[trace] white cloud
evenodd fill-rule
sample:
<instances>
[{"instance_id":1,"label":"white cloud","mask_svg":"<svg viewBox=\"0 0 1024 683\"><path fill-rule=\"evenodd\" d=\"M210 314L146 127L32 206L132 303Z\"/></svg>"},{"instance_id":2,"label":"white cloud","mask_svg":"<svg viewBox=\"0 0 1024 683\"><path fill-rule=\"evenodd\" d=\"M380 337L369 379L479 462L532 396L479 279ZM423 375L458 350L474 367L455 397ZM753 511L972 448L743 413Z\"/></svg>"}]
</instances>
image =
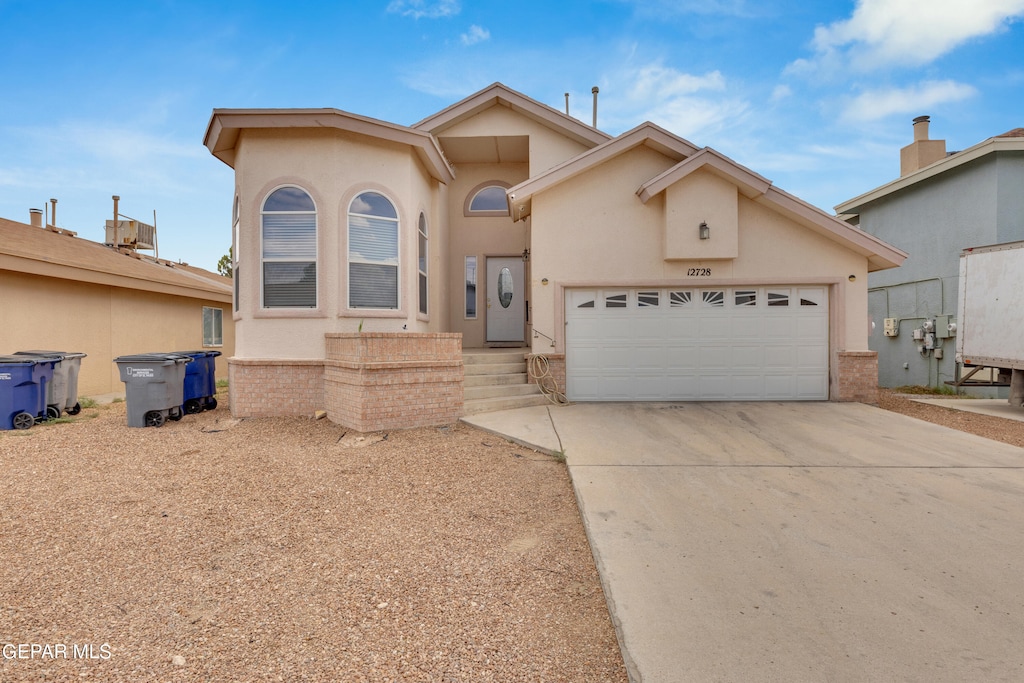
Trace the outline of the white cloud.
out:
<instances>
[{"instance_id":1,"label":"white cloud","mask_svg":"<svg viewBox=\"0 0 1024 683\"><path fill-rule=\"evenodd\" d=\"M404 16L410 16L416 19L423 18L442 18L457 15L461 10L459 0L439 0L432 2L425 0L392 0L387 7L387 12L400 14Z\"/></svg>"},{"instance_id":2,"label":"white cloud","mask_svg":"<svg viewBox=\"0 0 1024 683\"><path fill-rule=\"evenodd\" d=\"M924 110L939 104L967 99L977 94L976 89L968 85L949 80L943 81L929 81L907 88L889 88L864 92L849 102L841 117L847 121L860 122L877 120L893 114L919 114Z\"/></svg>"},{"instance_id":3,"label":"white cloud","mask_svg":"<svg viewBox=\"0 0 1024 683\"><path fill-rule=\"evenodd\" d=\"M771 95L770 100L773 104L790 98L793 94L792 88L790 86L782 84L775 87Z\"/></svg>"},{"instance_id":4,"label":"white cloud","mask_svg":"<svg viewBox=\"0 0 1024 683\"><path fill-rule=\"evenodd\" d=\"M486 29L477 25L471 25L468 32L461 35L461 40L463 44L467 46L486 41L490 39L490 32Z\"/></svg>"},{"instance_id":5,"label":"white cloud","mask_svg":"<svg viewBox=\"0 0 1024 683\"><path fill-rule=\"evenodd\" d=\"M801 59L790 65L789 71L797 73L820 70L830 71L847 65L859 70L870 70L888 66L915 66L929 63L967 41L997 32L1014 20L1024 15L1024 0L926 0L859 0L851 17L816 29L812 43L816 55L810 60Z\"/></svg>"}]
</instances>

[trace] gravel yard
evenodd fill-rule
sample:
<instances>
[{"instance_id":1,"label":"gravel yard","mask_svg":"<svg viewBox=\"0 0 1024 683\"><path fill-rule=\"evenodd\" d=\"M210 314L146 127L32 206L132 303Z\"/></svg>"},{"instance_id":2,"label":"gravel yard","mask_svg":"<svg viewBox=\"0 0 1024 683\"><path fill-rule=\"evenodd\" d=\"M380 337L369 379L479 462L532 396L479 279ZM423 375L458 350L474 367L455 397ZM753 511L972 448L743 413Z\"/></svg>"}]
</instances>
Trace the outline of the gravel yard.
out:
<instances>
[{"instance_id":1,"label":"gravel yard","mask_svg":"<svg viewBox=\"0 0 1024 683\"><path fill-rule=\"evenodd\" d=\"M882 389L880 393L879 406L885 409L944 426L1020 447L1024 447L1024 422L996 417L971 413L944 407L917 403L907 396L892 390ZM943 398L943 396L921 395L920 398Z\"/></svg>"},{"instance_id":2,"label":"gravel yard","mask_svg":"<svg viewBox=\"0 0 1024 683\"><path fill-rule=\"evenodd\" d=\"M625 670L564 463L461 425L359 436L325 420L286 418L234 421L224 408L157 428L128 429L123 402L86 410L73 422L0 432L3 491L0 510L0 681L80 680L195 681L626 681Z\"/></svg>"}]
</instances>

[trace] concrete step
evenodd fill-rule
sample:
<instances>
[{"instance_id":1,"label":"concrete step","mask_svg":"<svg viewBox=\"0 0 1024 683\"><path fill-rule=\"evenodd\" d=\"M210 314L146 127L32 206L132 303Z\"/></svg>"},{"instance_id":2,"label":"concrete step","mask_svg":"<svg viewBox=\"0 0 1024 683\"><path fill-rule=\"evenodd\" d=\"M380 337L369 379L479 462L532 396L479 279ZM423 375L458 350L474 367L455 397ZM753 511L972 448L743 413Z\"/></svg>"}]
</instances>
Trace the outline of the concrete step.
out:
<instances>
[{"instance_id":1,"label":"concrete step","mask_svg":"<svg viewBox=\"0 0 1024 683\"><path fill-rule=\"evenodd\" d=\"M464 373L466 376L475 375L492 375L515 374L524 373L526 369L525 361L521 361L517 363L508 363L464 364Z\"/></svg>"},{"instance_id":2,"label":"concrete step","mask_svg":"<svg viewBox=\"0 0 1024 683\"><path fill-rule=\"evenodd\" d=\"M525 396L492 398L473 400L465 400L464 405L464 414L469 415L487 412L542 405L550 405L549 399L542 394Z\"/></svg>"},{"instance_id":3,"label":"concrete step","mask_svg":"<svg viewBox=\"0 0 1024 683\"><path fill-rule=\"evenodd\" d=\"M524 371L519 373L487 375L475 375L467 374L464 378L464 387L472 387L502 385L509 385L526 384L528 380L527 374Z\"/></svg>"},{"instance_id":4,"label":"concrete step","mask_svg":"<svg viewBox=\"0 0 1024 683\"><path fill-rule=\"evenodd\" d=\"M463 358L464 365L475 364L497 364L523 362L526 353L526 349L511 349L509 350L463 351Z\"/></svg>"},{"instance_id":5,"label":"concrete step","mask_svg":"<svg viewBox=\"0 0 1024 683\"><path fill-rule=\"evenodd\" d=\"M535 384L513 384L509 385L489 385L470 387L464 387L464 401L502 397L511 397L532 395L536 395L541 393L540 387Z\"/></svg>"}]
</instances>

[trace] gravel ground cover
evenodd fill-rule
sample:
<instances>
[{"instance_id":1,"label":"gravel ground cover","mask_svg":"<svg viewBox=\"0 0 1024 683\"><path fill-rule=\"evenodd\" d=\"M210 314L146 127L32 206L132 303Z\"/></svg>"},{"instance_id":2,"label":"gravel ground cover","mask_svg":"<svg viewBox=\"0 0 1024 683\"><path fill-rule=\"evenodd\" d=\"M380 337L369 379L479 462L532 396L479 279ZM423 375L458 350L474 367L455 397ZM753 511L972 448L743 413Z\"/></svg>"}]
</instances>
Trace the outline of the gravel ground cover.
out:
<instances>
[{"instance_id":1,"label":"gravel ground cover","mask_svg":"<svg viewBox=\"0 0 1024 683\"><path fill-rule=\"evenodd\" d=\"M285 418L235 421L223 408L154 428L129 429L123 403L85 410L75 421L0 433L0 647L0 681L626 681L626 673L564 463L464 426L359 435L324 420Z\"/></svg>"},{"instance_id":2,"label":"gravel ground cover","mask_svg":"<svg viewBox=\"0 0 1024 683\"><path fill-rule=\"evenodd\" d=\"M1024 422L992 416L976 414L945 407L918 403L910 399L908 395L889 389L881 389L879 403L882 408L919 419L1024 448ZM921 398L944 398L944 396L922 395Z\"/></svg>"}]
</instances>

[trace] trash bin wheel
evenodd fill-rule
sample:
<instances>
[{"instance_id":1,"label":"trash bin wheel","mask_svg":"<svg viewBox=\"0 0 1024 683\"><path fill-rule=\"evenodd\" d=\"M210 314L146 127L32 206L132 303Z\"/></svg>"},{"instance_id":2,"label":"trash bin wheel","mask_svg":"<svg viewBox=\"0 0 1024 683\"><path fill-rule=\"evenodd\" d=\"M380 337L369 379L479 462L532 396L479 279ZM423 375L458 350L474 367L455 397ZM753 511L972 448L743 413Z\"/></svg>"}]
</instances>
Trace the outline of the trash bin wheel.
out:
<instances>
[{"instance_id":1,"label":"trash bin wheel","mask_svg":"<svg viewBox=\"0 0 1024 683\"><path fill-rule=\"evenodd\" d=\"M17 430L25 430L31 428L35 423L35 418L30 413L24 412L20 412L15 415L12 420L13 428Z\"/></svg>"},{"instance_id":2,"label":"trash bin wheel","mask_svg":"<svg viewBox=\"0 0 1024 683\"><path fill-rule=\"evenodd\" d=\"M180 408L172 408L168 414L168 418L174 421L179 421L182 419L183 415Z\"/></svg>"},{"instance_id":3,"label":"trash bin wheel","mask_svg":"<svg viewBox=\"0 0 1024 683\"><path fill-rule=\"evenodd\" d=\"M82 408L80 403L76 402L73 407L67 409L68 415L75 415L79 414Z\"/></svg>"},{"instance_id":4,"label":"trash bin wheel","mask_svg":"<svg viewBox=\"0 0 1024 683\"><path fill-rule=\"evenodd\" d=\"M217 400L213 397L208 397L206 405L206 410L213 410L217 408L218 404Z\"/></svg>"},{"instance_id":5,"label":"trash bin wheel","mask_svg":"<svg viewBox=\"0 0 1024 683\"><path fill-rule=\"evenodd\" d=\"M184 407L186 414L197 414L203 411L203 406L201 402L197 399L190 399L184 402Z\"/></svg>"},{"instance_id":6,"label":"trash bin wheel","mask_svg":"<svg viewBox=\"0 0 1024 683\"><path fill-rule=\"evenodd\" d=\"M150 411L145 414L145 425L148 427L160 427L165 423L166 419L165 415L159 411Z\"/></svg>"},{"instance_id":7,"label":"trash bin wheel","mask_svg":"<svg viewBox=\"0 0 1024 683\"><path fill-rule=\"evenodd\" d=\"M46 415L47 420L53 420L59 418L61 415L61 409L55 406L47 406Z\"/></svg>"}]
</instances>

